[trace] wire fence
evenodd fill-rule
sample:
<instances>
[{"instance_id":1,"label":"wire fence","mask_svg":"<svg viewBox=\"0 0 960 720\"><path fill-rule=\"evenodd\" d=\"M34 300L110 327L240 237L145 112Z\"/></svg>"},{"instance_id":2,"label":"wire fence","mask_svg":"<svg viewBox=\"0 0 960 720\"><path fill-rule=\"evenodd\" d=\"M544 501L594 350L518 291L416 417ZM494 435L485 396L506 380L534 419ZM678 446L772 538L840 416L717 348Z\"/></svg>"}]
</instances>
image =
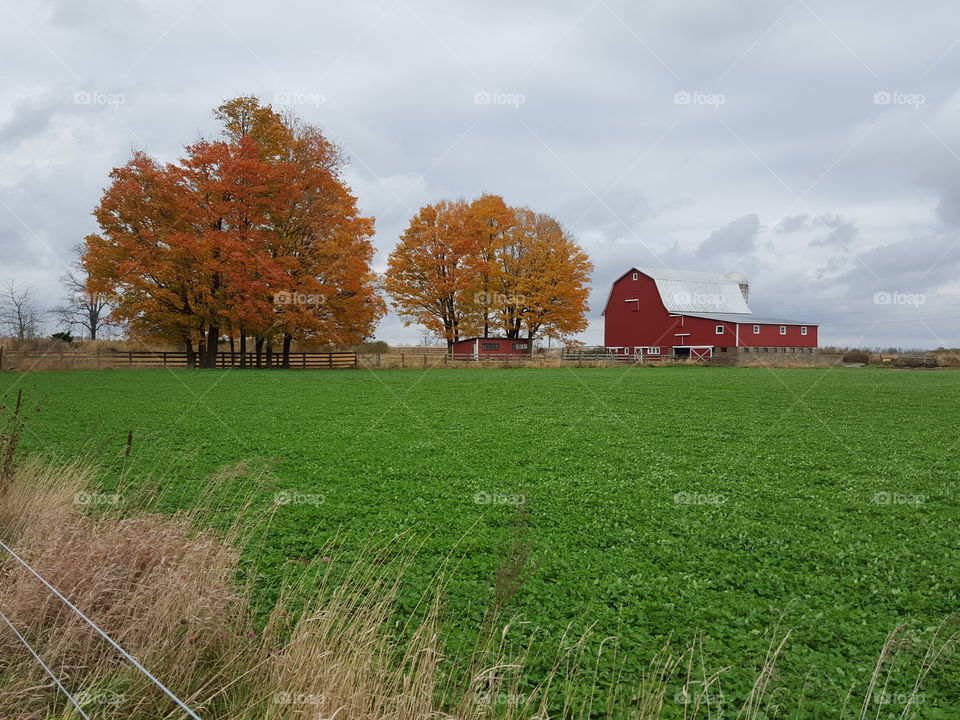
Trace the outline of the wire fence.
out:
<instances>
[{"instance_id":1,"label":"wire fence","mask_svg":"<svg viewBox=\"0 0 960 720\"><path fill-rule=\"evenodd\" d=\"M120 654L124 658L146 677L191 718L195 720L202 720L199 716L150 672L135 658L122 647L59 591L7 545L0 540L0 547L4 550L18 563L38 580ZM5 622L43 667L47 673L83 717L87 718L77 701L67 690L19 632L14 627L5 616L2 617Z\"/></svg>"}]
</instances>

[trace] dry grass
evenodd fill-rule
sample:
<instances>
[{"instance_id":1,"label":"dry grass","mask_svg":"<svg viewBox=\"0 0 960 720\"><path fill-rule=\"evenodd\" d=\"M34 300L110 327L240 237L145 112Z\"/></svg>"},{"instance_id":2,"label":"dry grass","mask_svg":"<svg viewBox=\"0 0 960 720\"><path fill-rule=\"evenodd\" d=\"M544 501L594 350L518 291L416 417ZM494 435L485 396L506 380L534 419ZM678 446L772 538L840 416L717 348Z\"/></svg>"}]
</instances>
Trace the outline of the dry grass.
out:
<instances>
[{"instance_id":1,"label":"dry grass","mask_svg":"<svg viewBox=\"0 0 960 720\"><path fill-rule=\"evenodd\" d=\"M601 692L596 679L600 653L622 654L616 639L570 634L556 646L533 638L518 646L511 641L520 621L491 616L474 647L455 657L448 656L442 633L444 574L439 575L404 624L397 625L396 602L407 567L417 550L403 537L386 548L371 548L344 569L322 557L302 570L299 580L287 587L261 627L255 627L248 588L236 583L240 547L251 541L250 530L265 518L247 519L217 534L207 530L210 518L202 510L161 518L87 489L97 478L88 466L53 467L27 462L0 477L0 538L207 720L428 720L515 720L552 717L585 720L628 717L632 720L720 718L722 672L707 669L701 642L679 651L667 645L638 677L624 674ZM0 608L92 716L101 720L156 720L185 716L38 581L3 553L0 563ZM870 686L848 694L843 718L878 717L886 688L903 685L903 668L916 668L905 710L922 694L923 682L958 640L953 625L945 623L925 638L897 627L883 647ZM0 626L0 717L9 720L73 720L78 717L14 635ZM775 716L791 703L778 699L776 666L789 637L775 628L751 693L721 715L752 720ZM531 685L525 668L546 663L552 669L541 683ZM0 437L0 451L16 437L16 421ZM217 483L231 483L249 470L220 473Z\"/></svg>"}]
</instances>

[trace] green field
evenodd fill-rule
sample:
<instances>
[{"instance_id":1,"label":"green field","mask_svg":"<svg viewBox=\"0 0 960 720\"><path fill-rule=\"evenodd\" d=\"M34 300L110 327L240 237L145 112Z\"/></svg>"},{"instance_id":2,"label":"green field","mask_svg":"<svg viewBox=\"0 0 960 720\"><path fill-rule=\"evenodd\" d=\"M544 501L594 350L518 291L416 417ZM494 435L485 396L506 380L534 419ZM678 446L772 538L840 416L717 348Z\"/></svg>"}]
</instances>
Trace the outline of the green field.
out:
<instances>
[{"instance_id":1,"label":"green field","mask_svg":"<svg viewBox=\"0 0 960 720\"><path fill-rule=\"evenodd\" d=\"M104 464L107 488L115 481L127 431L135 435L127 476L162 478L168 507L194 502L206 479L231 462L269 460L271 478L259 488L259 502L266 508L282 490L296 500L279 508L259 558L261 595L269 597L294 560L316 556L335 534L345 537L344 554L364 541L412 531L423 544L408 576L410 604L451 552L458 565L448 588L446 615L451 643L469 639L493 603L493 574L521 526L537 569L506 608L554 637L593 625L597 638L616 634L626 675L636 677L669 636L683 643L702 633L710 670L730 666L721 688L731 702L746 695L777 621L792 632L776 680L795 698L806 681L805 717L824 717L817 709L835 711L847 689L865 686L888 631L909 618L925 629L960 609L959 372L856 369L801 369L679 368L403 371L105 371L0 375L0 393L21 386L43 410L33 418L23 447L62 458L91 453ZM934 668L924 685L919 717L960 717L960 671L954 659ZM613 659L600 661L600 682L614 677ZM900 715L894 699L885 712Z\"/></svg>"}]
</instances>

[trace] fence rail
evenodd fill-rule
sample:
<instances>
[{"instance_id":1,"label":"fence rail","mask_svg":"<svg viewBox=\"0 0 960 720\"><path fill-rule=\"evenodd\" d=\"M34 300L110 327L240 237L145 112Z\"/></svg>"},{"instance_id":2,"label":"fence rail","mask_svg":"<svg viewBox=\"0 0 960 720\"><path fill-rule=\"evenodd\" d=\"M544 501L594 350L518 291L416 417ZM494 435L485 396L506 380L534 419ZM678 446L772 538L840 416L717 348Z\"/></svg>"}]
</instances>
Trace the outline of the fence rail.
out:
<instances>
[{"instance_id":1,"label":"fence rail","mask_svg":"<svg viewBox=\"0 0 960 720\"><path fill-rule=\"evenodd\" d=\"M292 352L289 356L289 369L393 369L397 368L418 369L453 367L502 367L541 366L558 367L576 364L585 366L656 365L695 361L713 364L743 364L769 362L775 364L832 364L840 361L841 354L821 353L718 353L711 358L701 359L667 353L656 355L613 354L590 348L569 348L562 351L538 352L532 354L452 354L431 351L372 353L336 352ZM188 364L187 354L182 351L10 351L0 347L0 371L147 368L186 368ZM283 368L281 353L262 354L258 366L255 353L249 352L242 356L236 352L223 351L217 353L216 368ZM901 358L893 363L902 366L934 366L937 362L929 356L922 358ZM892 364L885 357L882 364Z\"/></svg>"},{"instance_id":2,"label":"fence rail","mask_svg":"<svg viewBox=\"0 0 960 720\"><path fill-rule=\"evenodd\" d=\"M183 351L134 351L72 352L12 351L0 348L0 370L42 369L46 366L70 368L78 367L107 368L140 368L159 367L188 368L188 354ZM339 369L354 368L358 367L357 354L352 352L296 353L289 354L289 367L305 369ZM217 353L216 364L218 368L246 367L277 368L282 366L282 355L278 353L262 354L258 366L256 353L242 354L225 351Z\"/></svg>"}]
</instances>

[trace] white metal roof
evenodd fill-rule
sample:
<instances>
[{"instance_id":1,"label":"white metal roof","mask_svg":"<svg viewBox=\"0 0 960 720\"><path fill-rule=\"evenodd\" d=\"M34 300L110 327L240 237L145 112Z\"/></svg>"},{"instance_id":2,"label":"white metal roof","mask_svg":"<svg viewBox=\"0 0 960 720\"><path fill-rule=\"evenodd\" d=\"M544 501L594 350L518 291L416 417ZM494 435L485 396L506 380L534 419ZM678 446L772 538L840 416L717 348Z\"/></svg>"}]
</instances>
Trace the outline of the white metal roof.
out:
<instances>
[{"instance_id":1,"label":"white metal roof","mask_svg":"<svg viewBox=\"0 0 960 720\"><path fill-rule=\"evenodd\" d=\"M750 315L751 311L747 304L738 284L733 280L721 274L661 268L650 268L638 267L637 270L652 278L655 282L662 301L669 312L681 314L696 313L729 313Z\"/></svg>"},{"instance_id":2,"label":"white metal roof","mask_svg":"<svg viewBox=\"0 0 960 720\"><path fill-rule=\"evenodd\" d=\"M684 313L688 316L714 320L722 322L731 322L749 324L788 325L804 325L814 327L818 326L818 323L804 322L780 318L760 317L752 314L746 315L742 314L724 313Z\"/></svg>"}]
</instances>

